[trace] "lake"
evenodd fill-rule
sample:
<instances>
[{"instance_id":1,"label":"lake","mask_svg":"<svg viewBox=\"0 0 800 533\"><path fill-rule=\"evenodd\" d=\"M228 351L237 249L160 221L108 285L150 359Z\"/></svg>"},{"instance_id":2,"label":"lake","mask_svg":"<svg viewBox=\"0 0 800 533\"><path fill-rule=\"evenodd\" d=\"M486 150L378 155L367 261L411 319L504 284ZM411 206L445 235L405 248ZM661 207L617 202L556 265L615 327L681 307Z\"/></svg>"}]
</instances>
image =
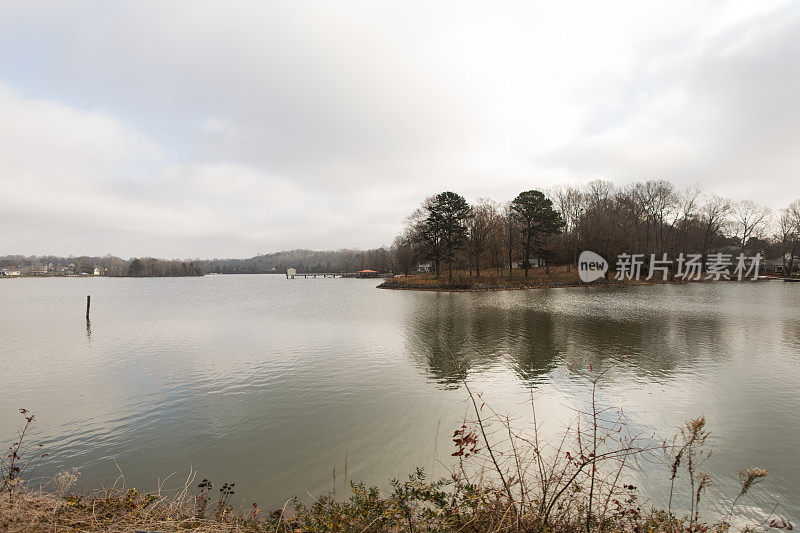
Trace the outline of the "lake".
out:
<instances>
[{"instance_id":1,"label":"lake","mask_svg":"<svg viewBox=\"0 0 800 533\"><path fill-rule=\"evenodd\" d=\"M438 478L452 458L449 436L469 411L461 377L496 410L528 416L532 393L539 417L552 434L591 398L591 385L571 368L610 369L597 386L601 403L622 407L636 431L668 438L684 420L705 414L714 453L702 469L712 475L711 513L725 513L738 487L736 471L753 466L771 469L768 478L742 500L742 509L755 520L779 504L778 515L800 519L800 285L778 282L596 287L480 293L443 293L377 290L378 279L295 279L265 275L232 275L195 278L57 278L0 280L0 359L3 365L3 385L0 389L0 438L5 444L14 437L22 406L36 414L38 424L31 440L52 453L35 474L44 478L73 465L81 471L82 488L116 480L121 469L129 486L150 490L173 473L167 485L181 484L190 468L218 484L236 482L237 494L267 509L282 507L288 497L328 492L335 486L343 494L345 463L348 478L386 486L389 478L404 477L419 465ZM648 463L638 486L653 504L664 506L669 481L661 465ZM92 295L91 324L84 319L86 294Z\"/></svg>"}]
</instances>

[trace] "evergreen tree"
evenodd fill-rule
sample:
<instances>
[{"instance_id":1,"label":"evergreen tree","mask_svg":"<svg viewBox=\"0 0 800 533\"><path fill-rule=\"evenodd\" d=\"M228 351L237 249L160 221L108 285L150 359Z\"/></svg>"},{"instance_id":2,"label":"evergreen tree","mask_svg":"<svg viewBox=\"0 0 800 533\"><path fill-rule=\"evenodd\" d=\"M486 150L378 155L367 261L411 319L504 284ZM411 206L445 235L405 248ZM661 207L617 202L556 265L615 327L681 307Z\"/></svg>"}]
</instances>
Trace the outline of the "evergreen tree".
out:
<instances>
[{"instance_id":1,"label":"evergreen tree","mask_svg":"<svg viewBox=\"0 0 800 533\"><path fill-rule=\"evenodd\" d=\"M528 275L530 255L534 245L540 248L544 243L542 238L558 232L564 223L560 214L553 209L552 201L539 190L529 190L521 193L512 201L511 208L514 218L520 223L524 242L524 255L523 259L526 279Z\"/></svg>"},{"instance_id":2,"label":"evergreen tree","mask_svg":"<svg viewBox=\"0 0 800 533\"><path fill-rule=\"evenodd\" d=\"M466 221L470 215L471 209L464 197L455 193L447 191L439 194L428 200L423 207L427 214L422 229L427 241L434 244L435 252L434 261L447 263L450 281L452 281L452 267L456 254L463 246L467 237L467 230ZM439 272L437 267L437 277Z\"/></svg>"}]
</instances>

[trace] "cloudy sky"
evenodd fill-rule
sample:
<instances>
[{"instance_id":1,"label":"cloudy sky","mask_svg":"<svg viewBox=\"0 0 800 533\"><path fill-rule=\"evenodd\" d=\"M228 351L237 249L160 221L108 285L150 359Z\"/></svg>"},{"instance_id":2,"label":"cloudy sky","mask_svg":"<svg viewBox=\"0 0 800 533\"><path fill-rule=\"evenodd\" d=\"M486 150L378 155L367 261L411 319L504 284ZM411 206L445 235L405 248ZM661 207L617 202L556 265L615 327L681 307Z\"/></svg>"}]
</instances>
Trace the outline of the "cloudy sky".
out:
<instances>
[{"instance_id":1,"label":"cloudy sky","mask_svg":"<svg viewBox=\"0 0 800 533\"><path fill-rule=\"evenodd\" d=\"M389 243L405 217L426 196L448 189L467 196L509 200L522 190L603 178L622 184L635 179L665 178L737 199L747 197L777 209L800 195L800 3L787 1L472 2L351 2L57 1L6 0L0 4L0 253L194 257L241 257L288 248L369 247Z\"/></svg>"}]
</instances>

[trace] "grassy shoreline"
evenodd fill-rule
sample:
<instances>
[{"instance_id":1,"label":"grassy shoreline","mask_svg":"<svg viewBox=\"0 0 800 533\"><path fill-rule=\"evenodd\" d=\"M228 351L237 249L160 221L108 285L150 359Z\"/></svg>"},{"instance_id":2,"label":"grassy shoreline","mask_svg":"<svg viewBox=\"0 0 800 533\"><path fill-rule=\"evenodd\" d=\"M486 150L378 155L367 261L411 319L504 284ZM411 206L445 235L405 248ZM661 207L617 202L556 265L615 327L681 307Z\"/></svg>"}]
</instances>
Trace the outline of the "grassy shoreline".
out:
<instances>
[{"instance_id":1,"label":"grassy shoreline","mask_svg":"<svg viewBox=\"0 0 800 533\"><path fill-rule=\"evenodd\" d=\"M36 531L135 532L170 532L177 531L214 532L383 532L460 531L485 532L517 531L565 533L587 529L582 519L562 520L552 517L546 522L540 514L533 512L522 516L518 522L500 487L470 487L462 482L456 493L446 489L441 481L430 482L413 473L406 482L398 483L396 490L387 494L361 483L354 483L349 499L337 501L329 495L321 496L312 504L306 505L299 500L290 500L291 506L261 514L257 506L234 508L229 505L217 512L215 501L206 502L209 509L201 509L204 504L198 495L149 493L134 489L98 489L86 494L61 494L43 491L19 491L10 502L4 493L0 501L0 530L10 532ZM644 510L628 507L619 509L600 526L593 522L588 530L612 532L643 531L659 532L704 531L725 532L731 530L727 523L707 524L691 529L688 519L656 509Z\"/></svg>"},{"instance_id":2,"label":"grassy shoreline","mask_svg":"<svg viewBox=\"0 0 800 533\"><path fill-rule=\"evenodd\" d=\"M587 284L579 279L576 267L554 266L547 270L541 267L531 269L527 278L522 270L516 269L512 271L510 279L508 270L502 271L493 270L482 273L480 277L465 271L455 271L451 282L448 273L442 273L438 279L431 273L418 275L414 277L390 278L376 287L382 289L453 292L482 292L573 287L606 286L604 287L664 284L685 284L691 281L651 279L615 281L613 272L608 280L602 279Z\"/></svg>"},{"instance_id":3,"label":"grassy shoreline","mask_svg":"<svg viewBox=\"0 0 800 533\"><path fill-rule=\"evenodd\" d=\"M171 532L178 531L215 532L350 532L354 533L437 532L441 531L563 533L578 531L595 532L706 532L755 531L757 524L748 525L737 513L708 524L697 511L686 514L640 501L636 487L621 482L615 468L598 476L592 489L589 472L577 463L592 464L592 457L580 457L545 465L541 472L550 473L540 488L527 487L510 477L489 481L481 475L470 474L461 461L450 477L429 481L420 468L403 481L392 480L390 491L351 481L349 497L338 499L330 493L316 497L311 504L292 497L282 509L261 509L249 499L237 506L232 503L235 484L224 484L221 489L207 480L188 479L182 490L142 492L132 487L103 487L83 493L70 491L78 473L63 472L55 477L46 489L30 490L19 485L13 492L0 491L0 531ZM471 425L454 433L457 451L465 459L481 460L479 427ZM697 460L702 452L702 424L697 432L677 447L684 460ZM769 528L790 529L792 523L775 517ZM699 476L700 485L691 497L699 506L704 480ZM754 481L745 479L741 495L745 494ZM594 511L587 502L594 490ZM617 486L608 489L609 479Z\"/></svg>"}]
</instances>

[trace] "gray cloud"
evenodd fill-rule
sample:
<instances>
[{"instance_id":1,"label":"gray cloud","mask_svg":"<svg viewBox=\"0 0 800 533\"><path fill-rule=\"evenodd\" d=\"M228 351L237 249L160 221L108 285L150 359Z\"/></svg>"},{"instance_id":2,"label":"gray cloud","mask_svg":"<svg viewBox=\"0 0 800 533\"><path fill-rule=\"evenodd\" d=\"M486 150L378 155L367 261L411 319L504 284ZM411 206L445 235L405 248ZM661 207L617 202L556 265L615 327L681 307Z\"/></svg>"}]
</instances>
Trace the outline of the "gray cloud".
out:
<instances>
[{"instance_id":1,"label":"gray cloud","mask_svg":"<svg viewBox=\"0 0 800 533\"><path fill-rule=\"evenodd\" d=\"M798 9L788 2L669 3L645 2L559 6L524 3L402 2L294 3L171 2L5 3L0 12L0 253L106 253L176 257L237 256L290 247L370 247L390 241L405 215L426 196L446 188L505 201L521 190L595 176L625 180L664 177L681 184L700 183L713 192L755 199L777 208L798 194L793 188L798 136Z\"/></svg>"},{"instance_id":2,"label":"gray cloud","mask_svg":"<svg viewBox=\"0 0 800 533\"><path fill-rule=\"evenodd\" d=\"M541 163L563 166L571 173L612 176L622 180L663 177L685 185L697 183L725 195L751 198L776 208L784 206L788 199L800 196L796 183L800 162L800 153L794 147L800 145L800 28L800 11L797 7L737 24L709 38L692 43L660 65L642 64L636 80L623 90L627 100L643 104L629 108L601 131L579 138L540 158ZM637 80L644 80L658 90L642 87Z\"/></svg>"}]
</instances>

